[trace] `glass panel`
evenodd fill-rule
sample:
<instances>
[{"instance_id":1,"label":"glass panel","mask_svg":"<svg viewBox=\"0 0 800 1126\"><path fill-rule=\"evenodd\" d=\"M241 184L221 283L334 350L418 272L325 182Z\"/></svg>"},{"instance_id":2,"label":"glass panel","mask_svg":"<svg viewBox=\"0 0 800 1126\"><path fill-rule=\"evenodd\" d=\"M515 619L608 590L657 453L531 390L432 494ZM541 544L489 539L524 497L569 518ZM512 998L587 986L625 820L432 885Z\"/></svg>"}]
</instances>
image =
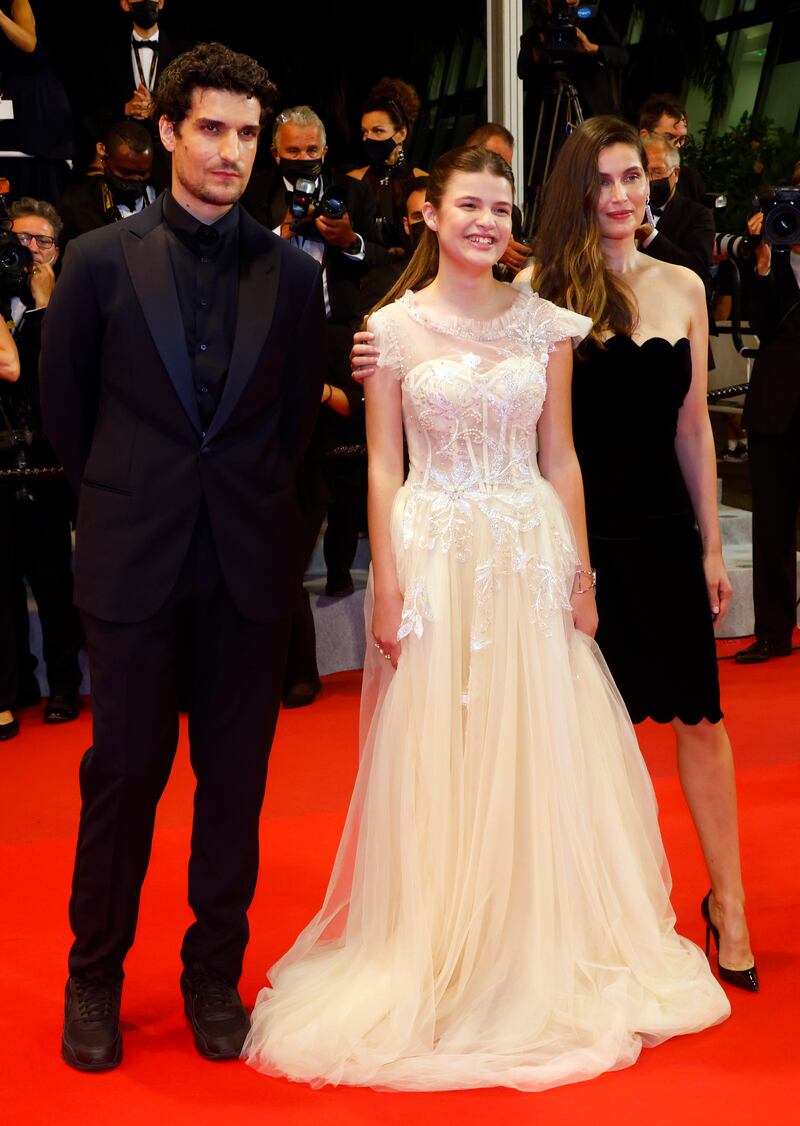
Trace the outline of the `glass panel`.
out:
<instances>
[{"instance_id":1,"label":"glass panel","mask_svg":"<svg viewBox=\"0 0 800 1126\"><path fill-rule=\"evenodd\" d=\"M774 68L769 85L769 90L765 107L765 115L773 120L777 126L781 126L791 132L795 130L800 109L800 60L779 65Z\"/></svg>"},{"instance_id":2,"label":"glass panel","mask_svg":"<svg viewBox=\"0 0 800 1126\"><path fill-rule=\"evenodd\" d=\"M739 11L742 12L747 12L752 11L757 7L758 0L741 0Z\"/></svg>"},{"instance_id":3,"label":"glass panel","mask_svg":"<svg viewBox=\"0 0 800 1126\"><path fill-rule=\"evenodd\" d=\"M744 112L752 113L755 102L772 24L769 22L742 29L732 35L732 50L729 54L733 81L733 92L726 117L725 128L737 123Z\"/></svg>"},{"instance_id":4,"label":"glass panel","mask_svg":"<svg viewBox=\"0 0 800 1126\"><path fill-rule=\"evenodd\" d=\"M702 7L702 12L707 22L711 22L721 19L726 18L732 14L735 6L735 0L704 0Z\"/></svg>"},{"instance_id":5,"label":"glass panel","mask_svg":"<svg viewBox=\"0 0 800 1126\"><path fill-rule=\"evenodd\" d=\"M701 130L708 121L710 109L710 98L700 86L692 85L689 89L685 103L690 135L697 139Z\"/></svg>"}]
</instances>

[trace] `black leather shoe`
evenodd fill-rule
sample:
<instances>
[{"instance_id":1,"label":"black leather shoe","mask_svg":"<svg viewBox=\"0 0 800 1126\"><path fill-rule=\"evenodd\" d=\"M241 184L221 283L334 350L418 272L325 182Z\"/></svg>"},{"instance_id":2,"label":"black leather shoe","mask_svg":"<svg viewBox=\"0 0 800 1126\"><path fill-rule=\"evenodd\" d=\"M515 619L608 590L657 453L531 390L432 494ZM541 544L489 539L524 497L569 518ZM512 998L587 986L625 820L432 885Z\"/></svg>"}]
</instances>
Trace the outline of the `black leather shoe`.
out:
<instances>
[{"instance_id":1,"label":"black leather shoe","mask_svg":"<svg viewBox=\"0 0 800 1126\"><path fill-rule=\"evenodd\" d=\"M765 640L757 640L750 645L736 653L734 658L737 663L748 664L763 663L774 657L786 657L792 654L792 644L781 645Z\"/></svg>"},{"instance_id":2,"label":"black leather shoe","mask_svg":"<svg viewBox=\"0 0 800 1126\"><path fill-rule=\"evenodd\" d=\"M19 723L16 719L12 719L11 721L0 724L0 741L7 741L19 735L20 730Z\"/></svg>"},{"instance_id":3,"label":"black leather shoe","mask_svg":"<svg viewBox=\"0 0 800 1126\"><path fill-rule=\"evenodd\" d=\"M180 984L185 1004L185 1011L192 1028L197 1049L204 1058L216 1061L238 1059L250 1027L249 1018L236 988L218 974L199 969L185 970L181 975Z\"/></svg>"},{"instance_id":4,"label":"black leather shoe","mask_svg":"<svg viewBox=\"0 0 800 1126\"><path fill-rule=\"evenodd\" d=\"M318 680L314 682L297 682L284 692L282 699L284 708L290 709L311 705L321 689L321 684Z\"/></svg>"},{"instance_id":5,"label":"black leather shoe","mask_svg":"<svg viewBox=\"0 0 800 1126\"><path fill-rule=\"evenodd\" d=\"M122 1037L119 1026L119 1017L122 980L87 980L71 977L67 981L65 1001L65 1015L62 1039L62 1058L72 1067L82 1071L95 1071L108 1070L118 1066L122 1058Z\"/></svg>"},{"instance_id":6,"label":"black leather shoe","mask_svg":"<svg viewBox=\"0 0 800 1126\"><path fill-rule=\"evenodd\" d=\"M47 724L57 724L69 722L78 718L81 708L80 698L77 694L57 693L50 696L44 710L43 717L43 722Z\"/></svg>"}]
</instances>

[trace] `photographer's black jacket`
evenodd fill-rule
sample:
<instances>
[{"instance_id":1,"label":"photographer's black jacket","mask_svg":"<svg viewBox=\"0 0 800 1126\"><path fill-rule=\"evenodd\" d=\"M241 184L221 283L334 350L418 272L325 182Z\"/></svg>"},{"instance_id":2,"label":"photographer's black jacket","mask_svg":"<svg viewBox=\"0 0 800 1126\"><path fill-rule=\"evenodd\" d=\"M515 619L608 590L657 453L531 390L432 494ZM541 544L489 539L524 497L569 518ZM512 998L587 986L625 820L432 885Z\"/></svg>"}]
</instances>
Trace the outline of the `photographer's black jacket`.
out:
<instances>
[{"instance_id":1,"label":"photographer's black jacket","mask_svg":"<svg viewBox=\"0 0 800 1126\"><path fill-rule=\"evenodd\" d=\"M800 406L800 291L791 266L789 252L773 252L771 273L766 276L754 275L750 292L750 323L760 342L759 352L755 359L744 407L743 424L749 430L767 434L780 434L788 430Z\"/></svg>"},{"instance_id":2,"label":"photographer's black jacket","mask_svg":"<svg viewBox=\"0 0 800 1126\"><path fill-rule=\"evenodd\" d=\"M597 53L570 52L564 55L564 70L577 89L585 116L619 113L618 97L615 74L628 64L629 55L610 23L604 16L581 20L575 20L576 24L589 40L600 48ZM528 90L538 97L555 87L556 71L549 54L543 50L538 63L533 58L533 48L542 48L541 36L547 21L546 14L539 12L533 23L521 37L517 65L517 74Z\"/></svg>"},{"instance_id":3,"label":"photographer's black jacket","mask_svg":"<svg viewBox=\"0 0 800 1126\"><path fill-rule=\"evenodd\" d=\"M353 229L365 240L365 256L363 261L355 261L345 256L335 247L327 246L323 262L326 273L331 323L350 326L354 331L363 314L359 291L361 283L366 273L378 263L386 260L383 248L377 244L375 233L375 202L367 187L353 177L332 175L325 169L323 175L325 187L335 185L342 193ZM284 218L287 210L287 195L284 181L277 164L253 175L242 199L243 204L255 219L269 230L277 228Z\"/></svg>"}]
</instances>

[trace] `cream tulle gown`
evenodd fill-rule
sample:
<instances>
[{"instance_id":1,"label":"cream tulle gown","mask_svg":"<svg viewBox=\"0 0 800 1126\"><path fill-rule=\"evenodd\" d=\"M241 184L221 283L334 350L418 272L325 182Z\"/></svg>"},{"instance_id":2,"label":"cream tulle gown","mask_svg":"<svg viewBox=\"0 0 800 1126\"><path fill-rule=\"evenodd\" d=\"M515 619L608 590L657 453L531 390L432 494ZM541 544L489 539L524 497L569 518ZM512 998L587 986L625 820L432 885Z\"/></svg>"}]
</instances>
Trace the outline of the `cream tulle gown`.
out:
<instances>
[{"instance_id":1,"label":"cream tulle gown","mask_svg":"<svg viewBox=\"0 0 800 1126\"><path fill-rule=\"evenodd\" d=\"M536 424L545 399L548 351L556 341L586 334L590 321L561 309L525 291L501 318L490 321L432 320L409 293L369 319L382 357L375 379L400 379L411 469L393 504L392 534L404 604L401 655L396 673L368 643L362 702L362 751L354 795L323 908L269 973L271 987L260 992L244 1053L253 1067L297 1080L419 1090L505 1085L535 1091L633 1064L643 1046L711 1026L729 1016L729 1004L698 947L676 934L654 795L628 716L595 644L573 628L568 601L577 559L565 510L536 465Z\"/></svg>"}]
</instances>

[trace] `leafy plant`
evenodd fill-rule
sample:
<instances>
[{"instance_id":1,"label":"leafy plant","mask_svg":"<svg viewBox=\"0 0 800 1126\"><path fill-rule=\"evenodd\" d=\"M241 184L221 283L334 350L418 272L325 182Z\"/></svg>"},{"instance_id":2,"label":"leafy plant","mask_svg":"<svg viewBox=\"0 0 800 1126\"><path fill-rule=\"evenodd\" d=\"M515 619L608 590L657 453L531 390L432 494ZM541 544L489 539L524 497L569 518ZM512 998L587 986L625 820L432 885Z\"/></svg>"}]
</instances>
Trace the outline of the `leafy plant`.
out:
<instances>
[{"instance_id":1,"label":"leafy plant","mask_svg":"<svg viewBox=\"0 0 800 1126\"><path fill-rule=\"evenodd\" d=\"M775 126L770 118L744 113L740 121L725 132L717 135L708 124L701 130L699 136L689 139L682 153L686 163L699 169L709 190L726 196L725 227L732 233L743 231L755 197L770 187L783 186L790 183L793 169L800 156L800 140L787 130Z\"/></svg>"}]
</instances>

